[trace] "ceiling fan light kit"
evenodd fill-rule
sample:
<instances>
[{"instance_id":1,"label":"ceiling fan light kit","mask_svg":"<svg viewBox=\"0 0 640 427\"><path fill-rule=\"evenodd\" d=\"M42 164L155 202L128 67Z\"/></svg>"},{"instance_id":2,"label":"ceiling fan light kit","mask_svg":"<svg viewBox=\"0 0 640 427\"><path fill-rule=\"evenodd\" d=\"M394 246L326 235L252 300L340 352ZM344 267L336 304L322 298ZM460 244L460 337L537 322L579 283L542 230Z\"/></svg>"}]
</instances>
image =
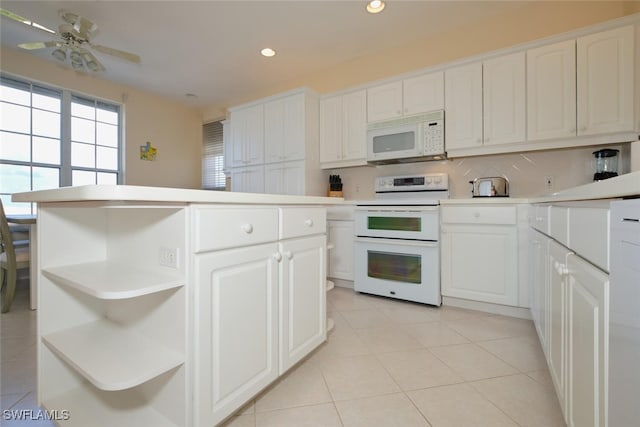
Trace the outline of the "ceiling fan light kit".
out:
<instances>
[{"instance_id":1,"label":"ceiling fan light kit","mask_svg":"<svg viewBox=\"0 0 640 427\"><path fill-rule=\"evenodd\" d=\"M57 13L65 23L60 25L58 31L53 34L59 37L59 41L51 41L19 44L18 47L29 50L35 50L53 47L57 48L50 54L57 60L65 62L67 58L67 54L73 69L79 71L88 70L94 72L104 71L105 68L89 49L93 49L99 52L126 60L133 63L140 63L140 57L135 54L104 46L91 44L90 38L98 31L98 26L86 18L66 10L61 10ZM1 8L3 16L47 33L52 32L42 26Z\"/></svg>"}]
</instances>

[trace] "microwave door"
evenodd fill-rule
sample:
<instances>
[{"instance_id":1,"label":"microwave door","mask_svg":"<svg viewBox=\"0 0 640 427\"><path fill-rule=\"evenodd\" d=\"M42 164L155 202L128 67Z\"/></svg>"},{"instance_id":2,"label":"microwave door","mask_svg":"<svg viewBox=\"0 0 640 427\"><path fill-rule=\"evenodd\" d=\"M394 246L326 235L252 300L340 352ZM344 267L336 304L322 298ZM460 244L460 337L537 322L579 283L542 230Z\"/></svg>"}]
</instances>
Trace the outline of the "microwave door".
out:
<instances>
[{"instance_id":1,"label":"microwave door","mask_svg":"<svg viewBox=\"0 0 640 427\"><path fill-rule=\"evenodd\" d=\"M373 161L380 160L398 159L419 156L421 153L417 135L419 131L419 127L415 125L408 125L406 126L399 126L392 129L377 129L368 131L367 140L368 138L368 159Z\"/></svg>"}]
</instances>

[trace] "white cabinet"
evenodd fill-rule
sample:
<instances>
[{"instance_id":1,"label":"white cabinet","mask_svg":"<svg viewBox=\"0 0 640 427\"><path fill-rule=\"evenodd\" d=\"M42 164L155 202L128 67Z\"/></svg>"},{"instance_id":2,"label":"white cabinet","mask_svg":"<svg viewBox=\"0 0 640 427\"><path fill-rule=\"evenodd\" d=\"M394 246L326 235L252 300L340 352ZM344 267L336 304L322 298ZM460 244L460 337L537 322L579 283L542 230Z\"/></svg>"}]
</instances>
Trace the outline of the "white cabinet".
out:
<instances>
[{"instance_id":1,"label":"white cabinet","mask_svg":"<svg viewBox=\"0 0 640 427\"><path fill-rule=\"evenodd\" d=\"M577 38L577 117L578 135L589 135L634 130L636 117L634 102L638 93L635 86L638 70L634 71L637 48L635 44L635 33L632 25Z\"/></svg>"},{"instance_id":2,"label":"white cabinet","mask_svg":"<svg viewBox=\"0 0 640 427\"><path fill-rule=\"evenodd\" d=\"M264 193L273 194L304 195L305 185L305 166L304 161L289 162L265 165L264 182Z\"/></svg>"},{"instance_id":3,"label":"white cabinet","mask_svg":"<svg viewBox=\"0 0 640 427\"><path fill-rule=\"evenodd\" d=\"M483 66L483 111L484 129L483 133L485 145L492 145L525 142L525 54L521 52L512 54L498 57L484 61Z\"/></svg>"},{"instance_id":4,"label":"white cabinet","mask_svg":"<svg viewBox=\"0 0 640 427\"><path fill-rule=\"evenodd\" d=\"M513 306L518 306L518 245L515 206L443 206L441 210L441 239L442 295L446 296Z\"/></svg>"},{"instance_id":5,"label":"white cabinet","mask_svg":"<svg viewBox=\"0 0 640 427\"><path fill-rule=\"evenodd\" d=\"M334 246L328 257L328 271L327 276L331 278L354 281L354 224L353 220L329 220L328 223L327 235L328 241Z\"/></svg>"},{"instance_id":6,"label":"white cabinet","mask_svg":"<svg viewBox=\"0 0 640 427\"><path fill-rule=\"evenodd\" d=\"M478 147L482 146L483 140L483 109L482 86L482 63L473 63L468 65L447 69L445 73L445 136L447 150Z\"/></svg>"},{"instance_id":7,"label":"white cabinet","mask_svg":"<svg viewBox=\"0 0 640 427\"><path fill-rule=\"evenodd\" d=\"M547 269L549 276L548 318L549 324L548 347L547 355L550 374L556 389L556 393L563 413L566 413L567 403L567 376L566 372L567 354L567 307L567 287L566 278L568 271L567 264L567 258L571 252L557 243L551 240L549 244L548 264Z\"/></svg>"},{"instance_id":8,"label":"white cabinet","mask_svg":"<svg viewBox=\"0 0 640 427\"><path fill-rule=\"evenodd\" d=\"M550 239L543 234L534 230L530 230L529 253L529 264L528 268L530 292L531 296L530 302L532 318L544 353L548 355L548 334L549 292L549 278L548 247Z\"/></svg>"},{"instance_id":9,"label":"white cabinet","mask_svg":"<svg viewBox=\"0 0 640 427\"><path fill-rule=\"evenodd\" d=\"M278 377L278 243L266 244L198 255L195 260L195 271L199 282L195 289L195 299L197 306L195 333L197 342L195 362L194 406L196 410L195 425L216 425Z\"/></svg>"},{"instance_id":10,"label":"white cabinet","mask_svg":"<svg viewBox=\"0 0 640 427\"><path fill-rule=\"evenodd\" d=\"M256 105L231 111L230 119L231 121L231 139L232 149L231 166L235 167L251 165L262 164L264 160L264 110L263 105Z\"/></svg>"},{"instance_id":11,"label":"white cabinet","mask_svg":"<svg viewBox=\"0 0 640 427\"><path fill-rule=\"evenodd\" d=\"M264 171L264 166L250 166L252 167L232 168L231 171L231 191L238 192L261 193L265 192Z\"/></svg>"},{"instance_id":12,"label":"white cabinet","mask_svg":"<svg viewBox=\"0 0 640 427\"><path fill-rule=\"evenodd\" d=\"M576 46L575 39L528 50L526 54L527 68L527 139L531 141L547 139L574 137L576 133Z\"/></svg>"},{"instance_id":13,"label":"white cabinet","mask_svg":"<svg viewBox=\"0 0 640 427\"><path fill-rule=\"evenodd\" d=\"M305 153L305 98L303 93L290 96L265 103L264 108L265 123L264 127L265 137L265 163L269 163L304 159Z\"/></svg>"},{"instance_id":14,"label":"white cabinet","mask_svg":"<svg viewBox=\"0 0 640 427\"><path fill-rule=\"evenodd\" d=\"M444 79L443 72L434 72L369 88L367 92L367 122L372 122L396 118L406 115L413 115L443 109L444 103Z\"/></svg>"},{"instance_id":15,"label":"white cabinet","mask_svg":"<svg viewBox=\"0 0 640 427\"><path fill-rule=\"evenodd\" d=\"M223 156L224 162L223 171L227 176L231 173L233 150L232 138L230 134L231 130L230 121L228 120L224 120L221 122L223 129Z\"/></svg>"},{"instance_id":16,"label":"white cabinet","mask_svg":"<svg viewBox=\"0 0 640 427\"><path fill-rule=\"evenodd\" d=\"M366 164L366 127L367 123L366 112L366 90L354 92L320 100L320 160L322 168L330 168L344 166L354 166Z\"/></svg>"},{"instance_id":17,"label":"white cabinet","mask_svg":"<svg viewBox=\"0 0 640 427\"><path fill-rule=\"evenodd\" d=\"M187 215L185 206L156 204L125 204L94 202L82 205L38 203L39 256L38 359L38 402L49 410L69 410L70 420L60 420L60 425L92 425L98 420L108 420L108 424L128 426L144 425L185 426L189 417L189 401L179 397L188 395L189 350L187 313L188 307L187 270L190 260L186 250ZM160 264L158 254L161 248L170 248L181 256L175 268ZM60 251L61 242L73 241Z\"/></svg>"},{"instance_id":18,"label":"white cabinet","mask_svg":"<svg viewBox=\"0 0 640 427\"><path fill-rule=\"evenodd\" d=\"M576 255L570 255L567 262L568 274L568 334L567 338L568 354L567 368L568 380L568 402L566 416L568 427L605 427L607 423L607 386L608 354L609 276Z\"/></svg>"},{"instance_id":19,"label":"white cabinet","mask_svg":"<svg viewBox=\"0 0 640 427\"><path fill-rule=\"evenodd\" d=\"M280 352L279 363L279 371L281 375L319 345L326 340L326 329L325 246L326 240L324 235L317 235L312 237L293 239L281 242L279 251L284 256L280 264L279 291L280 308L279 333Z\"/></svg>"}]
</instances>

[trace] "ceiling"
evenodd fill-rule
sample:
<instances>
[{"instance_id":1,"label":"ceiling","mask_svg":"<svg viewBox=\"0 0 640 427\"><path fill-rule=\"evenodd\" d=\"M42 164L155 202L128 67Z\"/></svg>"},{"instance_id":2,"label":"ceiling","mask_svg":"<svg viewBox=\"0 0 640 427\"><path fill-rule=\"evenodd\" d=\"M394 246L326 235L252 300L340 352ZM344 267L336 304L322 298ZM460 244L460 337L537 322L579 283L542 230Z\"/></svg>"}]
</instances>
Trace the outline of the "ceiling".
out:
<instances>
[{"instance_id":1,"label":"ceiling","mask_svg":"<svg viewBox=\"0 0 640 427\"><path fill-rule=\"evenodd\" d=\"M385 10L376 16L366 13L364 0L319 1L309 0L285 1L177 1L2 1L1 7L54 30L62 23L57 11L65 9L87 18L97 24L99 29L90 41L98 44L135 53L141 56L141 64L134 64L97 52L93 52L107 69L99 74L102 78L168 97L188 105L211 108L226 108L245 101L255 93L264 93L288 81L301 79L355 59L389 49L502 12L508 8L519 7L527 2L485 1L389 1ZM15 49L18 43L54 40L54 36L18 23L2 16L0 37L3 46ZM48 48L29 52L46 60L56 62ZM278 53L272 58L263 58L258 51L267 46L274 48Z\"/></svg>"}]
</instances>

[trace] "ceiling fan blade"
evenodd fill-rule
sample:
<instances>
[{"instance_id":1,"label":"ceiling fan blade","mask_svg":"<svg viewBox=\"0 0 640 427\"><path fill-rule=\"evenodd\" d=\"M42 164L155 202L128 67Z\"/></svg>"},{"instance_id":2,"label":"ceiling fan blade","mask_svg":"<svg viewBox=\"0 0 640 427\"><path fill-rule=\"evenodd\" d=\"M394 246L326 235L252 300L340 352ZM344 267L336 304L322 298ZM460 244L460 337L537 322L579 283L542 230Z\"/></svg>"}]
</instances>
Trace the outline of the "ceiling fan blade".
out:
<instances>
[{"instance_id":1,"label":"ceiling fan blade","mask_svg":"<svg viewBox=\"0 0 640 427\"><path fill-rule=\"evenodd\" d=\"M82 49L80 52L85 62L86 67L90 70L94 72L99 72L105 70L105 68L95 56L90 52L86 50Z\"/></svg>"},{"instance_id":2,"label":"ceiling fan blade","mask_svg":"<svg viewBox=\"0 0 640 427\"><path fill-rule=\"evenodd\" d=\"M140 63L141 60L139 56L135 54L119 50L104 46L98 45L90 44L90 46L99 52L118 57L134 63Z\"/></svg>"},{"instance_id":3,"label":"ceiling fan blade","mask_svg":"<svg viewBox=\"0 0 640 427\"><path fill-rule=\"evenodd\" d=\"M57 41L48 41L46 42L41 42L23 43L18 45L20 48L28 50L33 50L46 48L53 47L58 47L62 46L62 43Z\"/></svg>"},{"instance_id":4,"label":"ceiling fan blade","mask_svg":"<svg viewBox=\"0 0 640 427\"><path fill-rule=\"evenodd\" d=\"M43 32L50 34L56 34L56 31L55 31L21 16L10 11L5 9L0 8L0 15L6 17L15 21L31 27Z\"/></svg>"}]
</instances>

